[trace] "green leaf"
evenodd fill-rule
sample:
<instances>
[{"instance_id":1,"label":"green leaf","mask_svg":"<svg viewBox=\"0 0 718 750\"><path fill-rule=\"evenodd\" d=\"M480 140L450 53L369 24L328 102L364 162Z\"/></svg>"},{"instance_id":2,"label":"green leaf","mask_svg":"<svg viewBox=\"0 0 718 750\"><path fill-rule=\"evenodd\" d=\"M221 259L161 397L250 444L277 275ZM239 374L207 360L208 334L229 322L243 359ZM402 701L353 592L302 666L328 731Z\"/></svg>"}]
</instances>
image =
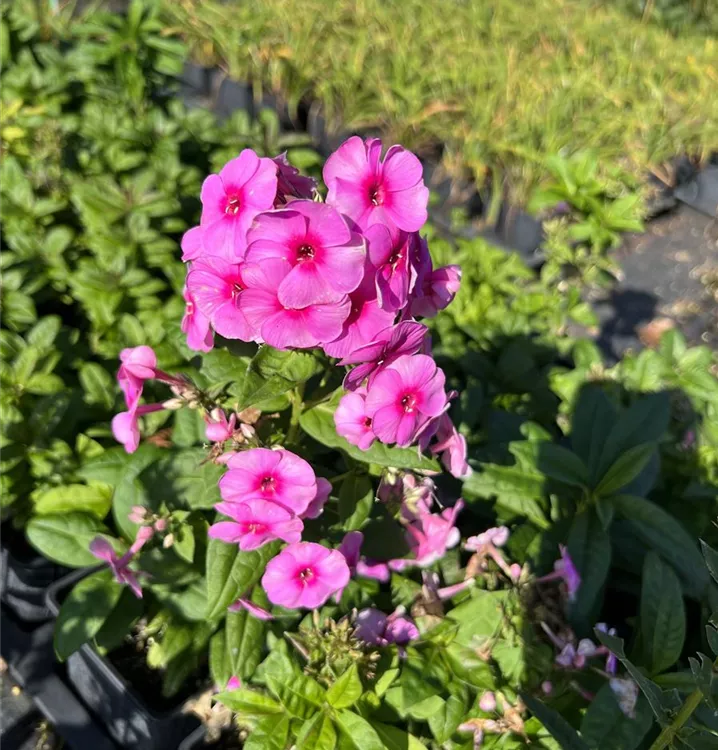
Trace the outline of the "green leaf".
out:
<instances>
[{"instance_id":1,"label":"green leaf","mask_svg":"<svg viewBox=\"0 0 718 750\"><path fill-rule=\"evenodd\" d=\"M62 603L55 626L54 643L55 652L59 660L63 661L97 634L118 602L123 591L123 587L115 582L110 570L103 570L86 577L76 584Z\"/></svg>"},{"instance_id":2,"label":"green leaf","mask_svg":"<svg viewBox=\"0 0 718 750\"><path fill-rule=\"evenodd\" d=\"M671 564L680 577L684 590L691 596L700 597L708 584L709 577L694 540L680 523L658 505L648 500L630 495L619 495L614 498L616 511L630 522L635 534L658 553L667 562Z\"/></svg>"},{"instance_id":3,"label":"green leaf","mask_svg":"<svg viewBox=\"0 0 718 750\"><path fill-rule=\"evenodd\" d=\"M585 743L569 723L556 711L527 694L522 693L521 697L529 710L544 726L558 742L562 750L589 750L589 746Z\"/></svg>"},{"instance_id":4,"label":"green leaf","mask_svg":"<svg viewBox=\"0 0 718 750\"><path fill-rule=\"evenodd\" d=\"M599 482L594 491L597 496L610 496L627 485L638 476L648 463L656 449L656 445L652 443L645 443L630 448L613 463Z\"/></svg>"},{"instance_id":5,"label":"green leaf","mask_svg":"<svg viewBox=\"0 0 718 750\"><path fill-rule=\"evenodd\" d=\"M493 638L497 633L503 619L503 614L507 593L499 591L495 592L481 591L474 589L471 598L455 607L446 616L460 624L456 636L456 642L470 648L476 643Z\"/></svg>"},{"instance_id":6,"label":"green leaf","mask_svg":"<svg viewBox=\"0 0 718 750\"><path fill-rule=\"evenodd\" d=\"M433 735L437 742L442 744L448 741L461 723L466 712L466 708L464 702L454 695L449 695L440 711L428 717L428 722Z\"/></svg>"},{"instance_id":7,"label":"green leaf","mask_svg":"<svg viewBox=\"0 0 718 750\"><path fill-rule=\"evenodd\" d=\"M279 544L275 542L253 551L241 552L236 544L227 544L219 540L211 539L208 545L206 566L207 572L207 619L212 620L225 614L227 607L231 604L260 579L267 563L277 552Z\"/></svg>"},{"instance_id":8,"label":"green leaf","mask_svg":"<svg viewBox=\"0 0 718 750\"><path fill-rule=\"evenodd\" d=\"M490 665L479 657L474 649L452 642L444 651L449 668L459 680L479 690L490 690L496 688L496 682Z\"/></svg>"},{"instance_id":9,"label":"green leaf","mask_svg":"<svg viewBox=\"0 0 718 750\"><path fill-rule=\"evenodd\" d=\"M274 716L284 714L284 710L281 704L267 694L245 688L222 692L214 696L215 701L219 702L243 718L254 720L267 716Z\"/></svg>"},{"instance_id":10,"label":"green leaf","mask_svg":"<svg viewBox=\"0 0 718 750\"><path fill-rule=\"evenodd\" d=\"M272 675L266 677L267 685L270 690L291 715L304 719L310 718L324 705L326 698L325 690L313 679L300 673L296 673L288 679Z\"/></svg>"},{"instance_id":11,"label":"green leaf","mask_svg":"<svg viewBox=\"0 0 718 750\"><path fill-rule=\"evenodd\" d=\"M588 484L588 471L582 460L572 451L552 443L541 441L538 445L537 468L545 475L560 482L573 486L584 487Z\"/></svg>"},{"instance_id":12,"label":"green leaf","mask_svg":"<svg viewBox=\"0 0 718 750\"><path fill-rule=\"evenodd\" d=\"M231 664L228 655L226 644L226 634L225 629L219 629L211 638L209 644L209 666L210 676L214 684L218 686L226 686L232 674Z\"/></svg>"},{"instance_id":13,"label":"green leaf","mask_svg":"<svg viewBox=\"0 0 718 750\"><path fill-rule=\"evenodd\" d=\"M104 519L111 507L111 490L101 486L90 486L78 484L72 484L53 487L43 493L33 500L33 512L38 516L76 511L89 513L99 519Z\"/></svg>"},{"instance_id":14,"label":"green leaf","mask_svg":"<svg viewBox=\"0 0 718 750\"><path fill-rule=\"evenodd\" d=\"M87 481L99 481L113 486L119 483L127 466L131 463L133 455L127 454L122 447L113 447L100 454L89 459L78 469L77 474Z\"/></svg>"},{"instance_id":15,"label":"green leaf","mask_svg":"<svg viewBox=\"0 0 718 750\"><path fill-rule=\"evenodd\" d=\"M346 710L338 711L336 718L336 722L341 734L345 746L354 750L385 750L385 747L376 729L365 719L352 711Z\"/></svg>"},{"instance_id":16,"label":"green leaf","mask_svg":"<svg viewBox=\"0 0 718 750\"><path fill-rule=\"evenodd\" d=\"M705 541L700 540L701 547L706 566L715 582L718 583L718 553L709 545Z\"/></svg>"},{"instance_id":17,"label":"green leaf","mask_svg":"<svg viewBox=\"0 0 718 750\"><path fill-rule=\"evenodd\" d=\"M228 612L226 618L226 647L229 655L232 673L244 680L252 677L263 656L264 639L267 627L266 623L252 616L245 609L237 612Z\"/></svg>"},{"instance_id":18,"label":"green leaf","mask_svg":"<svg viewBox=\"0 0 718 750\"><path fill-rule=\"evenodd\" d=\"M585 629L594 622L601 605L603 588L610 569L612 548L610 538L597 515L591 508L576 515L570 529L567 545L569 553L581 577L581 584L569 609L571 619L579 629Z\"/></svg>"},{"instance_id":19,"label":"green leaf","mask_svg":"<svg viewBox=\"0 0 718 750\"><path fill-rule=\"evenodd\" d=\"M288 716L284 715L280 717L276 716L269 716L257 722L243 746L244 750L286 750L288 740L290 721Z\"/></svg>"},{"instance_id":20,"label":"green leaf","mask_svg":"<svg viewBox=\"0 0 718 750\"><path fill-rule=\"evenodd\" d=\"M34 373L28 380L25 386L25 390L29 393L36 395L49 395L57 393L64 389L65 385L60 377L54 374L38 373Z\"/></svg>"},{"instance_id":21,"label":"green leaf","mask_svg":"<svg viewBox=\"0 0 718 750\"><path fill-rule=\"evenodd\" d=\"M26 533L29 543L48 559L69 567L86 567L98 564L98 560L89 552L89 544L97 535L109 533L107 527L94 516L87 513L75 512L66 512L61 514L50 514L31 518L26 528Z\"/></svg>"},{"instance_id":22,"label":"green leaf","mask_svg":"<svg viewBox=\"0 0 718 750\"><path fill-rule=\"evenodd\" d=\"M134 624L144 613L144 608L142 600L137 598L131 590L124 586L119 601L113 609L94 638L94 642L99 651L104 654L115 649L121 645Z\"/></svg>"},{"instance_id":23,"label":"green leaf","mask_svg":"<svg viewBox=\"0 0 718 750\"><path fill-rule=\"evenodd\" d=\"M641 641L651 673L655 674L665 671L679 659L682 651L686 632L686 618L681 587L680 583L672 568L662 561L656 553L649 551L644 560L640 607Z\"/></svg>"},{"instance_id":24,"label":"green leaf","mask_svg":"<svg viewBox=\"0 0 718 750\"><path fill-rule=\"evenodd\" d=\"M28 344L41 350L48 350L53 344L61 328L61 320L59 316L51 315L42 318L26 335L26 340Z\"/></svg>"},{"instance_id":25,"label":"green leaf","mask_svg":"<svg viewBox=\"0 0 718 750\"><path fill-rule=\"evenodd\" d=\"M571 441L573 450L583 461L589 470L589 474L593 477L596 472L605 441L616 422L617 416L615 407L603 390L602 386L592 385L587 385L582 388L575 406L572 422Z\"/></svg>"},{"instance_id":26,"label":"green leaf","mask_svg":"<svg viewBox=\"0 0 718 750\"><path fill-rule=\"evenodd\" d=\"M392 448L376 441L368 450L364 451L353 445L337 434L333 416L336 405L329 402L325 402L304 412L300 419L300 425L311 437L328 447L342 450L351 457L366 464L375 464L385 467L393 467L437 471L441 470L437 461L417 454L416 449Z\"/></svg>"},{"instance_id":27,"label":"green leaf","mask_svg":"<svg viewBox=\"0 0 718 750\"><path fill-rule=\"evenodd\" d=\"M337 709L349 708L354 705L363 693L363 689L357 666L353 664L337 679L327 692L327 700L331 706Z\"/></svg>"},{"instance_id":28,"label":"green leaf","mask_svg":"<svg viewBox=\"0 0 718 750\"><path fill-rule=\"evenodd\" d=\"M297 736L296 743L297 750L335 750L337 738L335 730L331 719L326 713L319 713L311 719L308 719L302 726Z\"/></svg>"},{"instance_id":29,"label":"green leaf","mask_svg":"<svg viewBox=\"0 0 718 750\"><path fill-rule=\"evenodd\" d=\"M342 484L338 499L338 505L340 522L344 531L351 531L360 529L369 516L375 499L375 493L373 485L368 476L352 474L346 478Z\"/></svg>"},{"instance_id":30,"label":"green leaf","mask_svg":"<svg viewBox=\"0 0 718 750\"><path fill-rule=\"evenodd\" d=\"M112 378L108 372L98 364L93 362L85 362L81 367L79 371L79 379L85 393L85 401L89 404L99 404L107 409L111 409L114 403L115 385Z\"/></svg>"},{"instance_id":31,"label":"green leaf","mask_svg":"<svg viewBox=\"0 0 718 750\"><path fill-rule=\"evenodd\" d=\"M370 721L372 727L377 733L387 750L426 750L426 746L418 739L414 736L397 727L385 724L378 721Z\"/></svg>"},{"instance_id":32,"label":"green leaf","mask_svg":"<svg viewBox=\"0 0 718 750\"><path fill-rule=\"evenodd\" d=\"M599 690L583 717L581 725L581 735L593 750L633 750L638 747L652 723L652 715L648 703L641 695L636 705L636 718L629 718L623 713L609 684L605 683Z\"/></svg>"}]
</instances>

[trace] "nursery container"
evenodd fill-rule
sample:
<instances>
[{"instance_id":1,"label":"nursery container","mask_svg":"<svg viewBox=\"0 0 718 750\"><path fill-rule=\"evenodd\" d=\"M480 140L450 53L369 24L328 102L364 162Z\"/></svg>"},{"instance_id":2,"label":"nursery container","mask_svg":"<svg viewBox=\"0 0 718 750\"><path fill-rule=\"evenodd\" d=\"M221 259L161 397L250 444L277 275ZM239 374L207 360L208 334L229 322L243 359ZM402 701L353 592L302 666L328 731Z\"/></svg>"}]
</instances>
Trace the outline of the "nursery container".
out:
<instances>
[{"instance_id":1,"label":"nursery container","mask_svg":"<svg viewBox=\"0 0 718 750\"><path fill-rule=\"evenodd\" d=\"M207 732L204 726L200 726L193 732L179 745L178 750L234 750L242 746L240 741L237 735L222 735L218 740L209 742L207 739ZM226 742L229 738L230 742ZM235 730L228 730L233 732Z\"/></svg>"},{"instance_id":2,"label":"nursery container","mask_svg":"<svg viewBox=\"0 0 718 750\"><path fill-rule=\"evenodd\" d=\"M529 214L517 208L504 203L501 208L495 230L498 241L506 247L517 252L529 267L536 267L544 261L540 250L543 239L543 227L541 222Z\"/></svg>"},{"instance_id":3,"label":"nursery container","mask_svg":"<svg viewBox=\"0 0 718 750\"><path fill-rule=\"evenodd\" d=\"M50 618L51 614L45 601L46 592L49 585L60 578L67 572L66 568L48 560L34 551L25 540L23 533L5 524L0 533L2 544L0 556L0 599L19 617L29 622L41 622Z\"/></svg>"},{"instance_id":4,"label":"nursery container","mask_svg":"<svg viewBox=\"0 0 718 750\"><path fill-rule=\"evenodd\" d=\"M107 658L101 657L91 645L85 644L67 659L67 672L69 681L80 696L105 724L112 738L127 750L168 750L175 747L199 724L196 717L183 711L184 702L166 711L158 711L151 708L124 679ZM54 616L58 614L63 595L87 573L79 570L54 583L48 591L47 602Z\"/></svg>"}]
</instances>

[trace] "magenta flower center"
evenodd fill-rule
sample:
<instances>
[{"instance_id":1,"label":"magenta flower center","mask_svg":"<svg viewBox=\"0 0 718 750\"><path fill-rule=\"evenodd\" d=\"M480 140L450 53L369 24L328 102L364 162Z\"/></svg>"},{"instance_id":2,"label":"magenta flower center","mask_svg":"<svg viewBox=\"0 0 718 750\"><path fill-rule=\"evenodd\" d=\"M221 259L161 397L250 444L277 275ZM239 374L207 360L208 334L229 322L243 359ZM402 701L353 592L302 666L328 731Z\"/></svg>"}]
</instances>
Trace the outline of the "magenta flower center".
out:
<instances>
[{"instance_id":1,"label":"magenta flower center","mask_svg":"<svg viewBox=\"0 0 718 750\"><path fill-rule=\"evenodd\" d=\"M383 186L379 184L374 183L369 186L368 196L370 201L374 206L378 206L383 204L385 199L385 192Z\"/></svg>"},{"instance_id":2,"label":"magenta flower center","mask_svg":"<svg viewBox=\"0 0 718 750\"><path fill-rule=\"evenodd\" d=\"M275 481L274 477L270 476L265 476L261 481L261 490L264 492L274 492L275 488Z\"/></svg>"},{"instance_id":3,"label":"magenta flower center","mask_svg":"<svg viewBox=\"0 0 718 750\"><path fill-rule=\"evenodd\" d=\"M264 533L267 529L266 525L257 522L253 522L248 525L248 533Z\"/></svg>"},{"instance_id":4,"label":"magenta flower center","mask_svg":"<svg viewBox=\"0 0 718 750\"><path fill-rule=\"evenodd\" d=\"M403 259L404 255L402 251L403 247L396 250L394 250L388 260L388 264L395 268Z\"/></svg>"},{"instance_id":5,"label":"magenta flower center","mask_svg":"<svg viewBox=\"0 0 718 750\"><path fill-rule=\"evenodd\" d=\"M406 414L411 413L415 411L417 403L417 399L415 395L411 393L406 393L401 399L401 406Z\"/></svg>"},{"instance_id":6,"label":"magenta flower center","mask_svg":"<svg viewBox=\"0 0 718 750\"><path fill-rule=\"evenodd\" d=\"M225 214L235 216L240 210L240 198L236 195L228 196L227 203L225 209Z\"/></svg>"},{"instance_id":7,"label":"magenta flower center","mask_svg":"<svg viewBox=\"0 0 718 750\"><path fill-rule=\"evenodd\" d=\"M312 580L314 576L314 572L311 568L307 567L300 571L298 575L299 579L304 583L307 583Z\"/></svg>"},{"instance_id":8,"label":"magenta flower center","mask_svg":"<svg viewBox=\"0 0 718 750\"><path fill-rule=\"evenodd\" d=\"M369 417L365 417L363 423L363 424L366 428L370 428L372 424L372 419Z\"/></svg>"},{"instance_id":9,"label":"magenta flower center","mask_svg":"<svg viewBox=\"0 0 718 750\"><path fill-rule=\"evenodd\" d=\"M298 248L297 253L297 260L300 262L308 261L309 260L313 260L315 256L315 252L314 247L308 244L303 244Z\"/></svg>"},{"instance_id":10,"label":"magenta flower center","mask_svg":"<svg viewBox=\"0 0 718 750\"><path fill-rule=\"evenodd\" d=\"M187 301L185 311L186 315L191 316L194 314L194 303L190 301Z\"/></svg>"}]
</instances>

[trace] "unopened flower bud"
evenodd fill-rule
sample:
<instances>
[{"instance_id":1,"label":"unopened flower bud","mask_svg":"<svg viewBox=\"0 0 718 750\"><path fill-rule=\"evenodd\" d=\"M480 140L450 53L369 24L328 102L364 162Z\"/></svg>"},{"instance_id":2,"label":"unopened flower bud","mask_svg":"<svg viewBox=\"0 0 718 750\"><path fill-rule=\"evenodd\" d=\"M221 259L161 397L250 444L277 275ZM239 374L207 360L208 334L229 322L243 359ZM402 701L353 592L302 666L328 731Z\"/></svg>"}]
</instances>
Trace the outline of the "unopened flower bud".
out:
<instances>
[{"instance_id":1,"label":"unopened flower bud","mask_svg":"<svg viewBox=\"0 0 718 750\"><path fill-rule=\"evenodd\" d=\"M516 563L510 565L509 570L510 577L513 582L518 582L521 576L522 570L521 566Z\"/></svg>"},{"instance_id":2,"label":"unopened flower bud","mask_svg":"<svg viewBox=\"0 0 718 750\"><path fill-rule=\"evenodd\" d=\"M541 689L545 695L549 695L551 694L553 690L553 686L551 682L549 681L544 681L541 685Z\"/></svg>"},{"instance_id":3,"label":"unopened flower bud","mask_svg":"<svg viewBox=\"0 0 718 750\"><path fill-rule=\"evenodd\" d=\"M482 711L489 712L493 712L496 708L496 699L494 693L490 691L486 691L482 696L479 702L479 706Z\"/></svg>"},{"instance_id":4,"label":"unopened flower bud","mask_svg":"<svg viewBox=\"0 0 718 750\"><path fill-rule=\"evenodd\" d=\"M162 403L162 407L167 410L178 410L184 406L184 401L180 398L174 398L166 401Z\"/></svg>"},{"instance_id":5,"label":"unopened flower bud","mask_svg":"<svg viewBox=\"0 0 718 750\"><path fill-rule=\"evenodd\" d=\"M168 524L166 519L161 518L154 521L154 527L155 531L160 532L164 532L167 528Z\"/></svg>"},{"instance_id":6,"label":"unopened flower bud","mask_svg":"<svg viewBox=\"0 0 718 750\"><path fill-rule=\"evenodd\" d=\"M251 439L256 436L256 432L255 428L250 425L251 424L242 423L239 428L241 434L243 435L245 439Z\"/></svg>"},{"instance_id":7,"label":"unopened flower bud","mask_svg":"<svg viewBox=\"0 0 718 750\"><path fill-rule=\"evenodd\" d=\"M132 523L139 524L143 523L146 517L147 513L147 509L142 506L136 505L132 506L130 514L128 514L128 518Z\"/></svg>"},{"instance_id":8,"label":"unopened flower bud","mask_svg":"<svg viewBox=\"0 0 718 750\"><path fill-rule=\"evenodd\" d=\"M170 532L164 539L162 544L163 548L167 549L171 547L174 543L175 539L174 540L174 535Z\"/></svg>"}]
</instances>

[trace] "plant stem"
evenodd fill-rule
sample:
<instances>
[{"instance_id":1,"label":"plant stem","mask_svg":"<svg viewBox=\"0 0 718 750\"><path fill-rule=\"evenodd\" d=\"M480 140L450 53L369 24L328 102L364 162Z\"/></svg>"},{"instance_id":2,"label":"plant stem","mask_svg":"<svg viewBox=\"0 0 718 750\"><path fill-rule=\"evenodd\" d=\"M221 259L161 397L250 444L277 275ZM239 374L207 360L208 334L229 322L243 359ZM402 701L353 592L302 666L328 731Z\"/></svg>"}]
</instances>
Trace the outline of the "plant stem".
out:
<instances>
[{"instance_id":1,"label":"plant stem","mask_svg":"<svg viewBox=\"0 0 718 750\"><path fill-rule=\"evenodd\" d=\"M296 442L299 426L299 420L303 411L303 399L305 384L301 382L294 390L292 398L292 408L289 428L287 433L285 442L290 445Z\"/></svg>"},{"instance_id":2,"label":"plant stem","mask_svg":"<svg viewBox=\"0 0 718 750\"><path fill-rule=\"evenodd\" d=\"M670 746L678 732L689 719L700 704L703 698L703 694L700 688L696 688L686 699L670 725L664 728L657 739L651 746L650 750L662 750Z\"/></svg>"}]
</instances>

